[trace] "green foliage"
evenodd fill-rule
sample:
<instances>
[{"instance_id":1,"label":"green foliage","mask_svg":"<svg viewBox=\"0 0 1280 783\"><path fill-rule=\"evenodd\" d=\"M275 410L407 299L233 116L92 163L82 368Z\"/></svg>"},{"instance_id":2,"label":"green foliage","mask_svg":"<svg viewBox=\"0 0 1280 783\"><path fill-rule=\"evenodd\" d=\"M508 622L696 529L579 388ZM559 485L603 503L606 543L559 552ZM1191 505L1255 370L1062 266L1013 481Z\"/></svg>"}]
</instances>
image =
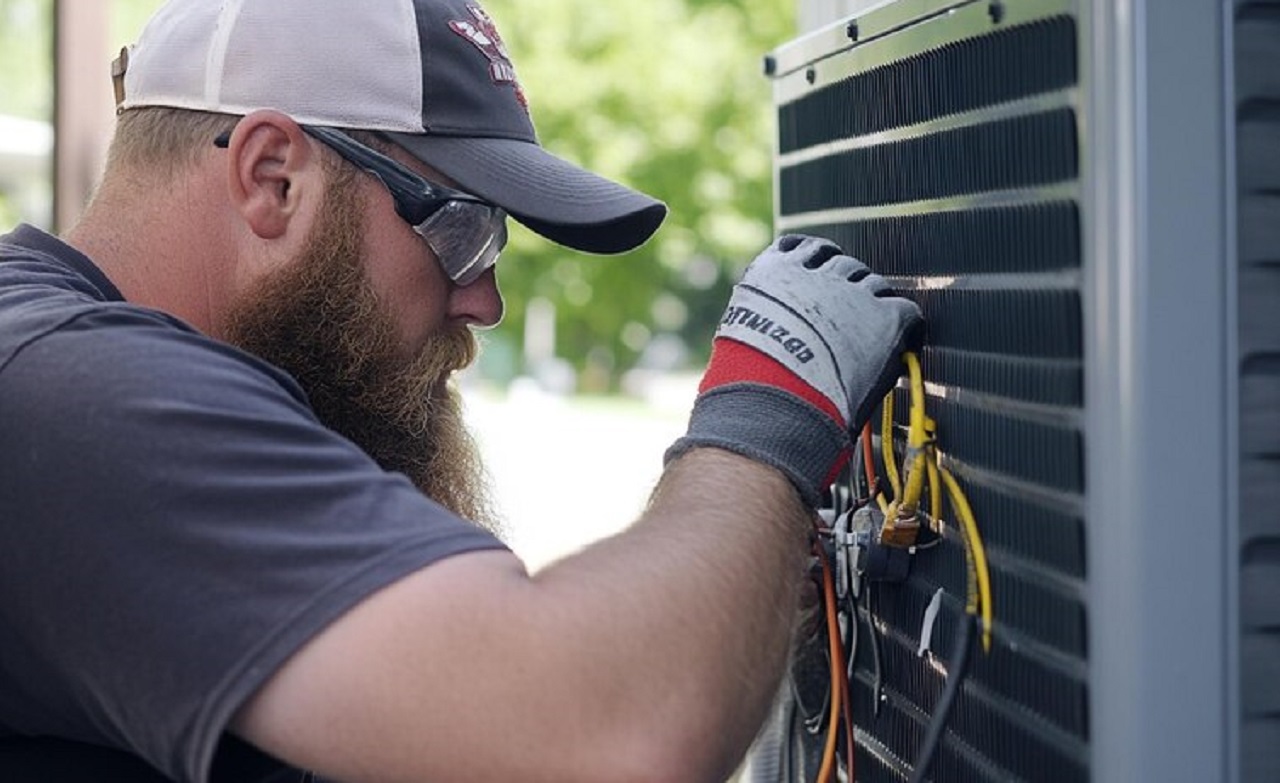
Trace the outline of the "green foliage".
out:
<instances>
[{"instance_id":1,"label":"green foliage","mask_svg":"<svg viewBox=\"0 0 1280 783\"><path fill-rule=\"evenodd\" d=\"M22 216L11 203L10 199L7 194L0 192L0 232L8 232L13 228L22 220Z\"/></svg>"},{"instance_id":2,"label":"green foliage","mask_svg":"<svg viewBox=\"0 0 1280 783\"><path fill-rule=\"evenodd\" d=\"M49 123L53 121L55 75L53 46L55 25L53 0L0 0L0 115ZM110 2L112 27L104 50L112 56L119 46L134 40L144 21L160 4L161 0L91 0L91 2ZM11 193L0 192L0 231L6 231L20 221L46 222L48 210L33 207L51 191L48 183L29 192L34 187L24 180ZM108 68L109 58L104 58L101 67L103 91L109 91ZM0 181L10 187L11 177L0 176ZM67 1L67 6L74 12L80 4Z\"/></svg>"},{"instance_id":3,"label":"green foliage","mask_svg":"<svg viewBox=\"0 0 1280 783\"><path fill-rule=\"evenodd\" d=\"M54 28L54 0L0 0L0 113L31 119L51 121L53 114L54 88L53 40ZM107 50L112 58L118 48L135 40L147 18L161 5L162 0L93 0L93 2L110 1L112 29L108 35ZM104 89L111 89L106 79L109 63L105 61L102 65Z\"/></svg>"},{"instance_id":4,"label":"green foliage","mask_svg":"<svg viewBox=\"0 0 1280 783\"><path fill-rule=\"evenodd\" d=\"M794 0L648 0L636 3L602 3L592 0L544 0L534 5L510 0L490 0L485 5L498 22L529 98L541 142L555 153L662 199L671 209L665 225L647 245L621 258L591 258L553 245L519 228L499 266L509 314L492 339L520 345L526 305L535 296L552 301L557 307L557 353L585 371L584 379L614 379L633 364L648 335L679 334L691 349L695 361L704 356L731 283L770 238L772 123L770 85L761 72L762 55L793 35Z\"/></svg>"},{"instance_id":5,"label":"green foliage","mask_svg":"<svg viewBox=\"0 0 1280 783\"><path fill-rule=\"evenodd\" d=\"M111 19L112 29L109 45L112 58L121 47L135 43L147 20L162 4L164 0L114 0Z\"/></svg>"},{"instance_id":6,"label":"green foliage","mask_svg":"<svg viewBox=\"0 0 1280 783\"><path fill-rule=\"evenodd\" d=\"M51 121L53 113L52 19L53 0L0 0L0 103L0 113L30 119Z\"/></svg>"}]
</instances>

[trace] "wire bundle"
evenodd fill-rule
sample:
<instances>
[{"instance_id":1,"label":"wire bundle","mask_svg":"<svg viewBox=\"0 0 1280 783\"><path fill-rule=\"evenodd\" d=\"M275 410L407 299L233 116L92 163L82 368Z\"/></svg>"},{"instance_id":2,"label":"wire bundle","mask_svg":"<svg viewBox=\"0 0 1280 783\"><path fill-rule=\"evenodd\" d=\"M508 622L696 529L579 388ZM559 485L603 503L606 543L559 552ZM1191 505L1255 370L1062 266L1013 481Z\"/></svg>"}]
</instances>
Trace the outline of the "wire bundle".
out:
<instances>
[{"instance_id":1,"label":"wire bundle","mask_svg":"<svg viewBox=\"0 0 1280 783\"><path fill-rule=\"evenodd\" d=\"M905 482L899 479L893 446L894 392L890 391L884 399L881 438L883 458L892 493L891 500L879 492L877 501L886 517L885 529L898 525L904 517L914 522L926 478L930 491L929 523L935 534L942 536L942 484L945 488L953 512L959 517L966 558L966 595L965 614L959 624L950 661L950 671L913 766L911 783L923 783L934 760L949 714L967 670L972 629L979 616L983 651L990 652L993 617L989 571L985 550L971 506L953 474L941 464L936 447L936 423L926 415L923 375L918 355L908 352L903 356L908 372L911 406L909 411L907 446L904 462ZM871 435L869 422L863 433L864 441L870 443Z\"/></svg>"},{"instance_id":2,"label":"wire bundle","mask_svg":"<svg viewBox=\"0 0 1280 783\"><path fill-rule=\"evenodd\" d=\"M903 356L908 370L911 404L908 425L907 451L904 461L905 483L899 476L893 445L894 399L892 390L885 397L882 408L881 444L885 473L889 481L892 498L878 492L876 499L886 517L885 528L892 528L902 524L904 520L914 520L927 478L930 494L929 520L935 533L942 535L942 486L944 486L953 511L959 518L966 555L966 614L981 617L981 636L984 652L990 651L993 616L989 570L985 550L971 506L953 474L941 464L936 448L936 424L926 415L923 376L918 355L908 352ZM863 432L864 449L871 439L869 422Z\"/></svg>"},{"instance_id":3,"label":"wire bundle","mask_svg":"<svg viewBox=\"0 0 1280 783\"><path fill-rule=\"evenodd\" d=\"M933 761L951 709L967 669L973 626L979 626L984 653L990 651L993 616L989 571L985 550L970 503L953 474L942 465L936 447L936 423L926 415L923 375L918 355L908 352L903 357L908 373L911 405L909 415L905 457L900 471L893 444L894 392L890 391L884 399L881 427L882 463L890 494L880 491L875 465L871 422L864 425L861 459L868 495L873 495L885 518L881 541L907 541L912 548L918 531L919 508L925 486L929 487L928 525L941 539L944 489L952 511L959 518L966 559L966 613L959 624L950 661L950 672L914 764L911 781L923 781ZM831 694L825 744L816 783L831 783L838 768L840 724L844 724L847 780L854 781L855 742L849 687L849 671L840 629L835 570L818 536L813 551L820 564L829 652ZM856 608L850 621L857 624Z\"/></svg>"}]
</instances>

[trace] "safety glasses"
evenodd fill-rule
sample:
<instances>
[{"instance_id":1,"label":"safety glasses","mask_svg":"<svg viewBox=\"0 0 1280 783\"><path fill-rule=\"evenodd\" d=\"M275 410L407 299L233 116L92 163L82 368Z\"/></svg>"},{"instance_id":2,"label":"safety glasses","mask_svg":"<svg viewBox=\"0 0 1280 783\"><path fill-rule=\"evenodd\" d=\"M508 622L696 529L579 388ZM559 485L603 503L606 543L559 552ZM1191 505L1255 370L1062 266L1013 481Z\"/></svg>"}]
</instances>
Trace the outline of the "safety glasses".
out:
<instances>
[{"instance_id":1,"label":"safety glasses","mask_svg":"<svg viewBox=\"0 0 1280 783\"><path fill-rule=\"evenodd\" d=\"M470 285L495 264L507 240L505 211L479 197L430 182L399 162L357 141L342 131L320 126L300 125L303 130L335 151L343 158L377 179L391 194L397 212L431 248L443 270L458 286ZM214 140L218 147L227 147L230 136L228 131Z\"/></svg>"}]
</instances>

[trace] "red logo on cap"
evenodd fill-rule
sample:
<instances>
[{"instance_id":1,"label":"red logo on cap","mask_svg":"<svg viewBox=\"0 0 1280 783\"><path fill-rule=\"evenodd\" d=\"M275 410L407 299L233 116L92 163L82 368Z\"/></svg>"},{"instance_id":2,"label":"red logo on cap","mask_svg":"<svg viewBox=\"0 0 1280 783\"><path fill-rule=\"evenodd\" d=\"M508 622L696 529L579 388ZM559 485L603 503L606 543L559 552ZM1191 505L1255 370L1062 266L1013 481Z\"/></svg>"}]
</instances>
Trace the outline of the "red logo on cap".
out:
<instances>
[{"instance_id":1,"label":"red logo on cap","mask_svg":"<svg viewBox=\"0 0 1280 783\"><path fill-rule=\"evenodd\" d=\"M451 29L477 47L489 59L491 80L496 84L512 84L517 100L528 111L528 103L504 43L492 19L483 9L475 5L466 6L475 20L456 20L449 23Z\"/></svg>"}]
</instances>

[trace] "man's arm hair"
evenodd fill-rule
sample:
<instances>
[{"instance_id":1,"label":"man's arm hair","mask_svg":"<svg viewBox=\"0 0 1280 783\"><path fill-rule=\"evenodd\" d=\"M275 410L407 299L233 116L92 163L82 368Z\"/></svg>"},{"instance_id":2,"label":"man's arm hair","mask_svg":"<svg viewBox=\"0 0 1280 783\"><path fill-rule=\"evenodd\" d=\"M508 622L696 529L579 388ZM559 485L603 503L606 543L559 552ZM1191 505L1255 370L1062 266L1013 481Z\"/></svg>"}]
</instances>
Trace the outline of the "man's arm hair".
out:
<instances>
[{"instance_id":1,"label":"man's arm hair","mask_svg":"<svg viewBox=\"0 0 1280 783\"><path fill-rule=\"evenodd\" d=\"M785 664L803 575L810 515L791 482L771 467L716 449L701 447L670 464L643 516L631 528L529 576L515 555L491 552L458 555L424 568L364 601L306 644L236 715L232 730L264 750L303 768L344 781L671 781L720 781L729 777L765 717Z\"/></svg>"}]
</instances>

